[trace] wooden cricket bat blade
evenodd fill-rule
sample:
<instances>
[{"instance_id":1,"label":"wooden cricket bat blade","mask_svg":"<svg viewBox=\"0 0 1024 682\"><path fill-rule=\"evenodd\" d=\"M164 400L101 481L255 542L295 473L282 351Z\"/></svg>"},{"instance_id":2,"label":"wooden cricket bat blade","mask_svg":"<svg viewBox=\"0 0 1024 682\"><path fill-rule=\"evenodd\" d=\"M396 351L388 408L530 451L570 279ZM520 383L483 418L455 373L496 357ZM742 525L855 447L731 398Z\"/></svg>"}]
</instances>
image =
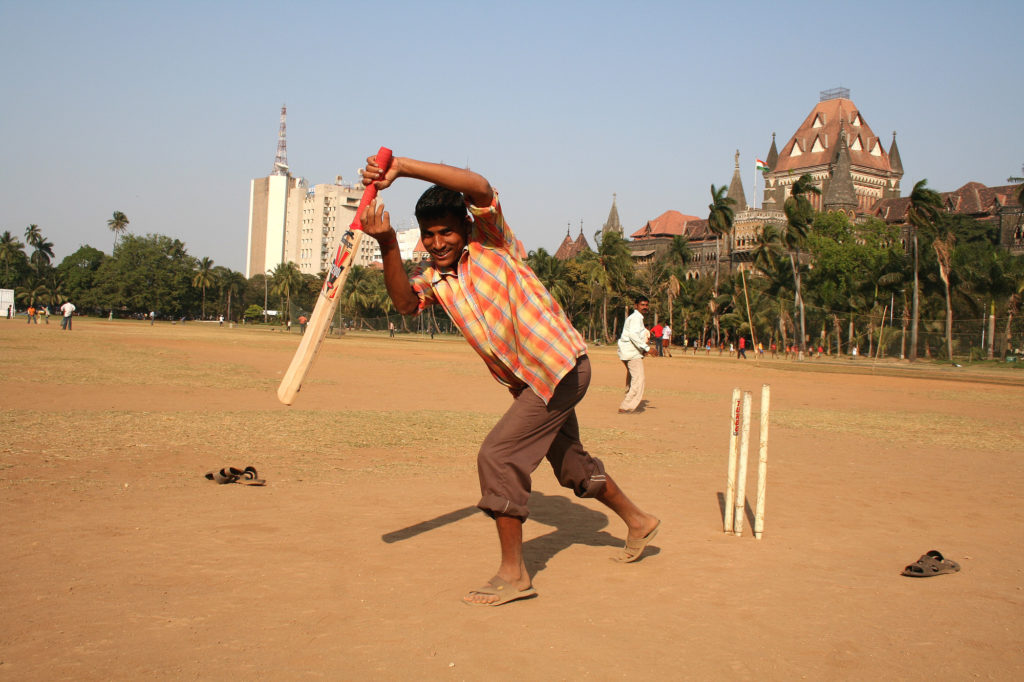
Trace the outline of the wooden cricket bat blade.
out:
<instances>
[{"instance_id":1,"label":"wooden cricket bat blade","mask_svg":"<svg viewBox=\"0 0 1024 682\"><path fill-rule=\"evenodd\" d=\"M277 390L278 399L284 404L291 405L300 389L305 378L315 359L326 336L340 300L342 290L350 270L353 258L357 252L363 235L362 231L350 231L346 235L340 248L344 264L330 286L326 284L321 290L299 345L286 372Z\"/></svg>"}]
</instances>

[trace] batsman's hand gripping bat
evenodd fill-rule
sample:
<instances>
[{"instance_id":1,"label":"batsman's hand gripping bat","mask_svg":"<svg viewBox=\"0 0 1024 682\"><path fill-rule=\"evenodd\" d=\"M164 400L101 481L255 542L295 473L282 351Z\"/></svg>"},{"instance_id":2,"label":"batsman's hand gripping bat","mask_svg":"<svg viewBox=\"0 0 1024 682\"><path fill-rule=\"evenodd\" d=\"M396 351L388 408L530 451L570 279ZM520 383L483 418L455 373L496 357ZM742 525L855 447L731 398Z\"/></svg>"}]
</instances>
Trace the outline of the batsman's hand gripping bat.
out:
<instances>
[{"instance_id":1,"label":"batsman's hand gripping bat","mask_svg":"<svg viewBox=\"0 0 1024 682\"><path fill-rule=\"evenodd\" d=\"M353 221L339 243L333 263L326 277L299 345L277 391L278 400L287 405L291 405L322 344L340 300L340 295L363 236L360 219L367 206L377 195L377 187L372 184L365 187ZM375 157L377 165L386 173L391 163L392 151L382 146Z\"/></svg>"}]
</instances>

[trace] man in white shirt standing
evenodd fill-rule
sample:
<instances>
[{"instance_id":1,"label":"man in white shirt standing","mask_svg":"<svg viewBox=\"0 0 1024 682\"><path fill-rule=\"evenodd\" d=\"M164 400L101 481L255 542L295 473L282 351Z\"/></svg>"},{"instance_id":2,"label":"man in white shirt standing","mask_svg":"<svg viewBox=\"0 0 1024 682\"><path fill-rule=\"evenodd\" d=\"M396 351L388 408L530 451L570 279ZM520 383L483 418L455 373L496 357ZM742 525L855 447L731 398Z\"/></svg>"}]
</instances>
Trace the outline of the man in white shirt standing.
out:
<instances>
[{"instance_id":1,"label":"man in white shirt standing","mask_svg":"<svg viewBox=\"0 0 1024 682\"><path fill-rule=\"evenodd\" d=\"M645 326L644 317L649 308L649 299L644 296L638 296L635 301L634 311L626 318L618 344L618 355L627 368L627 392L618 409L618 413L629 413L634 411L639 405L643 396L645 376L644 375L643 358L650 350L648 343L648 331Z\"/></svg>"},{"instance_id":2,"label":"man in white shirt standing","mask_svg":"<svg viewBox=\"0 0 1024 682\"><path fill-rule=\"evenodd\" d=\"M671 352L671 348L672 330L669 324L663 324L662 340L662 351L665 356L672 357Z\"/></svg>"},{"instance_id":3,"label":"man in white shirt standing","mask_svg":"<svg viewBox=\"0 0 1024 682\"><path fill-rule=\"evenodd\" d=\"M69 300L60 306L63 316L61 326L63 330L72 330L72 316L76 308Z\"/></svg>"}]
</instances>

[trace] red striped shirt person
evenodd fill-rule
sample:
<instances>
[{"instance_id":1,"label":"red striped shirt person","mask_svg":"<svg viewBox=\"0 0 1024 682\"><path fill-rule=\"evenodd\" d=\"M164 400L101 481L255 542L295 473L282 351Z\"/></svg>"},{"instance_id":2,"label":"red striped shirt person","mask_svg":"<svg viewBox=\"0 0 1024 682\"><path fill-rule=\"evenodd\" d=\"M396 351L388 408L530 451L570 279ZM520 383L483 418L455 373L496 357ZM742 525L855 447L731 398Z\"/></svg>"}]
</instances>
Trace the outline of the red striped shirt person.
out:
<instances>
[{"instance_id":1,"label":"red striped shirt person","mask_svg":"<svg viewBox=\"0 0 1024 682\"><path fill-rule=\"evenodd\" d=\"M386 287L399 313L416 314L434 304L442 306L499 383L507 387L514 397L512 405L484 440L477 457L481 497L476 505L495 520L502 555L496 575L481 587L470 591L463 600L470 605L495 606L536 595L522 556L522 525L529 514L530 476L543 459L548 460L560 484L581 497L594 497L617 513L627 525L627 543L616 558L625 563L637 560L658 531L660 520L636 507L606 472L602 463L582 447L575 410L590 383L590 365L583 339L558 304L523 260L523 249L504 218L497 194L483 176L468 170L396 156L385 174L370 156L362 172L363 183L384 190L399 178L414 178L434 184L417 201L416 214L424 247L430 255L430 264L407 276L402 264L396 236L382 202L374 202L362 216L362 230L380 243Z\"/></svg>"}]
</instances>

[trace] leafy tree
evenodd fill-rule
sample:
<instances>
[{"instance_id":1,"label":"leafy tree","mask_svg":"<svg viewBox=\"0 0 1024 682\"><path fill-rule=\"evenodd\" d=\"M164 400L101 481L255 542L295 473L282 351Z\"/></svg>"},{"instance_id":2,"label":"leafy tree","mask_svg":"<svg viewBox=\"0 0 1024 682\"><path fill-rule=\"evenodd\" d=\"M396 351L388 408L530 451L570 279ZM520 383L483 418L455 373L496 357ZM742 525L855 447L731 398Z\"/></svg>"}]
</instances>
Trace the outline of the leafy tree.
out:
<instances>
[{"instance_id":1,"label":"leafy tree","mask_svg":"<svg viewBox=\"0 0 1024 682\"><path fill-rule=\"evenodd\" d=\"M213 286L216 282L216 278L213 271L214 263L212 259L204 256L197 262L195 273L192 279L192 286L202 290L201 319L205 319L205 310L206 288Z\"/></svg>"},{"instance_id":2,"label":"leafy tree","mask_svg":"<svg viewBox=\"0 0 1024 682\"><path fill-rule=\"evenodd\" d=\"M96 273L95 282L99 292L99 304L108 308L123 308L130 312L147 313L152 310L171 315L179 315L194 309L195 297L191 282L194 275L195 259L187 253L185 245L179 240L162 235L151 234L144 237L128 234L121 239L112 256L102 262Z\"/></svg>"},{"instance_id":3,"label":"leafy tree","mask_svg":"<svg viewBox=\"0 0 1024 682\"><path fill-rule=\"evenodd\" d=\"M120 211L114 211L111 219L108 219L107 223L108 227L114 234L114 249L116 249L118 242L118 237L126 232L127 227L130 222L126 215Z\"/></svg>"},{"instance_id":4,"label":"leafy tree","mask_svg":"<svg viewBox=\"0 0 1024 682\"><path fill-rule=\"evenodd\" d=\"M907 210L907 219L910 225L911 249L913 260L913 293L911 319L911 343L909 351L908 360L912 362L917 359L918 339L918 331L920 315L920 270L919 231L929 229L937 218L942 206L940 195L927 187L927 179L922 179L915 184L910 196L910 204Z\"/></svg>"},{"instance_id":5,"label":"leafy tree","mask_svg":"<svg viewBox=\"0 0 1024 682\"><path fill-rule=\"evenodd\" d=\"M56 269L64 283L64 292L81 310L96 309L100 307L96 282L96 273L108 256L98 249L85 245L63 259Z\"/></svg>"}]
</instances>

